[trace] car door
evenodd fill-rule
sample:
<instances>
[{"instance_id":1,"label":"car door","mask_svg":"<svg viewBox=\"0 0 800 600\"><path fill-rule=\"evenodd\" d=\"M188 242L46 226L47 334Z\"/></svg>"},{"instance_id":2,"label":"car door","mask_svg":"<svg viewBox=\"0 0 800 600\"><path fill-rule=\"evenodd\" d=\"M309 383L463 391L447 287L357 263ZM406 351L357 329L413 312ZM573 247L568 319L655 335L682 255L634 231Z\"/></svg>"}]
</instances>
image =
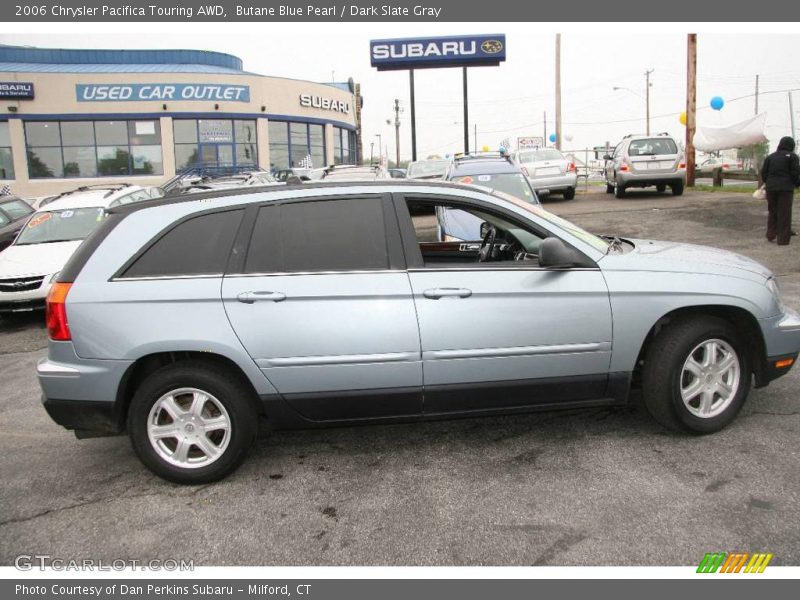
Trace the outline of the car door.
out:
<instances>
[{"instance_id":1,"label":"car door","mask_svg":"<svg viewBox=\"0 0 800 600\"><path fill-rule=\"evenodd\" d=\"M427 252L426 241L417 233L423 230L424 210L408 211L409 201L436 204L444 202L442 198L399 197L396 202L419 324L424 377L424 412L428 414L574 402L605 397L612 344L612 324L609 294L602 274L597 267L550 270L540 268L535 260L489 263L477 263L469 256L470 244L453 242L462 251L459 263L455 251L442 261L442 244L437 244L436 252L423 255L420 248ZM464 210L496 211L496 207L471 200L457 205ZM528 224L520 224L542 239L549 234ZM518 218L502 213L503 218Z\"/></svg>"},{"instance_id":2,"label":"car door","mask_svg":"<svg viewBox=\"0 0 800 600\"><path fill-rule=\"evenodd\" d=\"M249 354L288 403L301 415L311 420L327 420L386 417L420 414L422 375L417 319L409 281L405 270L396 219L390 197L377 194L276 202L259 207L247 253L240 266L225 276L222 288L224 304L232 326Z\"/></svg>"}]
</instances>

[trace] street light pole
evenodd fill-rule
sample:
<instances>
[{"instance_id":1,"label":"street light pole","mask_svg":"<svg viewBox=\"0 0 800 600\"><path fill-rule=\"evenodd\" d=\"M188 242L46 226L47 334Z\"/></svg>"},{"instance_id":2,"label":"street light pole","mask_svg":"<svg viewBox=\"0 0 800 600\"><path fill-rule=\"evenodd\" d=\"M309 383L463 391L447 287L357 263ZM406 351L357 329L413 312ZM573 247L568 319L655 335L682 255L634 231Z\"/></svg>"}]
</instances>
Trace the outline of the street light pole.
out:
<instances>
[{"instance_id":1,"label":"street light pole","mask_svg":"<svg viewBox=\"0 0 800 600\"><path fill-rule=\"evenodd\" d=\"M650 69L645 72L646 82L646 133L649 137L650 133L650 75L655 69Z\"/></svg>"}]
</instances>

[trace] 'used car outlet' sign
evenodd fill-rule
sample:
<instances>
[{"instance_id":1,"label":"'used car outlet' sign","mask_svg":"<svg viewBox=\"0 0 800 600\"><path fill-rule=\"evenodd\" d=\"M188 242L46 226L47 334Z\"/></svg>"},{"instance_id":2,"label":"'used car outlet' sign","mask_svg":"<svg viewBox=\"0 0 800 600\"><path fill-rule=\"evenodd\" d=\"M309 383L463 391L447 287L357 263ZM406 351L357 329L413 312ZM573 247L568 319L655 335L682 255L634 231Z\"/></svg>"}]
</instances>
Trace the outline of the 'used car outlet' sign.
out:
<instances>
[{"instance_id":1,"label":"'used car outlet' sign","mask_svg":"<svg viewBox=\"0 0 800 600\"><path fill-rule=\"evenodd\" d=\"M250 102L250 86L242 85L208 84L196 83L167 84L76 84L76 95L79 102L151 101L217 101Z\"/></svg>"},{"instance_id":2,"label":"'used car outlet' sign","mask_svg":"<svg viewBox=\"0 0 800 600\"><path fill-rule=\"evenodd\" d=\"M350 104L347 102L310 94L306 93L301 93L299 97L301 106L308 108L315 108L332 111L340 112L348 115L350 111Z\"/></svg>"}]
</instances>

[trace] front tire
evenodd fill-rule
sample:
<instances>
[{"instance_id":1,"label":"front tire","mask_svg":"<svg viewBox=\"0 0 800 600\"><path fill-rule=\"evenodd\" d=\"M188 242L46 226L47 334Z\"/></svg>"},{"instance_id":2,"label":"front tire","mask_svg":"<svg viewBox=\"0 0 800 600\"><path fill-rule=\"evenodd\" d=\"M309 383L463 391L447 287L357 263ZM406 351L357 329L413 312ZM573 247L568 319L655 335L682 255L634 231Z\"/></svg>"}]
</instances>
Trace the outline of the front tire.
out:
<instances>
[{"instance_id":1,"label":"front tire","mask_svg":"<svg viewBox=\"0 0 800 600\"><path fill-rule=\"evenodd\" d=\"M666 191L666 184L659 184L656 186L657 192L662 193Z\"/></svg>"},{"instance_id":2,"label":"front tire","mask_svg":"<svg viewBox=\"0 0 800 600\"><path fill-rule=\"evenodd\" d=\"M184 484L199 484L213 482L226 476L236 469L244 459L256 436L258 416L252 401L253 392L237 377L214 365L188 361L165 366L148 376L134 393L128 415L128 431L134 450L142 462L155 474L169 481Z\"/></svg>"},{"instance_id":3,"label":"front tire","mask_svg":"<svg viewBox=\"0 0 800 600\"><path fill-rule=\"evenodd\" d=\"M570 187L570 188L565 189L563 193L563 198L566 200L570 200L574 199L575 195L575 188Z\"/></svg>"},{"instance_id":4,"label":"front tire","mask_svg":"<svg viewBox=\"0 0 800 600\"><path fill-rule=\"evenodd\" d=\"M750 389L752 368L747 348L735 328L729 322L713 317L692 317L679 320L666 326L653 340L647 354L642 374L644 403L653 418L668 429L702 434L719 431L732 422L744 404Z\"/></svg>"},{"instance_id":5,"label":"front tire","mask_svg":"<svg viewBox=\"0 0 800 600\"><path fill-rule=\"evenodd\" d=\"M614 192L614 187L612 184L606 183L606 193L609 194L615 193Z\"/></svg>"},{"instance_id":6,"label":"front tire","mask_svg":"<svg viewBox=\"0 0 800 600\"><path fill-rule=\"evenodd\" d=\"M617 182L614 187L614 194L615 198L624 198L625 196L625 186Z\"/></svg>"}]
</instances>

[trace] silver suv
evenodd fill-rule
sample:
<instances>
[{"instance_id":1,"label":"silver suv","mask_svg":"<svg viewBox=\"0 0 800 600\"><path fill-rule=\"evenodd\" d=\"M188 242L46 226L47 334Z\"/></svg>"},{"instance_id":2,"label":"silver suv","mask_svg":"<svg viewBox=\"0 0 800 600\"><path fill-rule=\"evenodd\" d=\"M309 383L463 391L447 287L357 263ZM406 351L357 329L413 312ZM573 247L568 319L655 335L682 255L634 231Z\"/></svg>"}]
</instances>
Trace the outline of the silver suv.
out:
<instances>
[{"instance_id":1,"label":"silver suv","mask_svg":"<svg viewBox=\"0 0 800 600\"><path fill-rule=\"evenodd\" d=\"M618 198L623 198L627 189L655 186L659 192L664 192L669 185L673 195L677 196L683 194L686 181L685 159L677 141L666 133L652 136L642 135L627 135L615 148L613 154L604 156L605 162L606 193L613 193Z\"/></svg>"},{"instance_id":2,"label":"silver suv","mask_svg":"<svg viewBox=\"0 0 800 600\"><path fill-rule=\"evenodd\" d=\"M55 421L83 437L127 432L140 459L159 476L182 483L208 482L227 475L244 459L262 419L274 427L309 427L346 422L386 422L626 403L632 383L643 386L646 408L665 427L701 433L715 432L730 423L744 404L752 382L761 387L790 370L800 350L800 316L783 304L772 272L741 255L699 246L595 236L533 204L502 193L451 183L385 181L219 190L116 207L73 256L52 287L47 301L48 355L37 367L45 408ZM436 212L443 207L459 209L481 220L477 239L443 241L437 237Z\"/></svg>"}]
</instances>

